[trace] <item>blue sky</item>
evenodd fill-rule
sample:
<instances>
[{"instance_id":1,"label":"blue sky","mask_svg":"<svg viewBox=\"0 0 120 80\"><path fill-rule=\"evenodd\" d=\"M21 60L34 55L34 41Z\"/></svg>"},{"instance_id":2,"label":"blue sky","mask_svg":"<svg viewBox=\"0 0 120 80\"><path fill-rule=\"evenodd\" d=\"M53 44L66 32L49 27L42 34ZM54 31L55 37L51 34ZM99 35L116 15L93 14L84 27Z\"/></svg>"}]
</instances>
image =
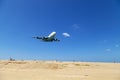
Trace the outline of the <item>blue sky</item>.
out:
<instances>
[{"instance_id":1,"label":"blue sky","mask_svg":"<svg viewBox=\"0 0 120 80\"><path fill-rule=\"evenodd\" d=\"M120 1L118 0L0 0L0 59L9 59L9 57L11 57L17 59L29 59L50 60L69 60L90 61L120 61ZM47 43L31 38L33 36L47 36L50 32L54 31L58 32L56 37L62 41L59 42ZM66 32L70 34L70 35L69 39L61 35L65 32Z\"/></svg>"}]
</instances>

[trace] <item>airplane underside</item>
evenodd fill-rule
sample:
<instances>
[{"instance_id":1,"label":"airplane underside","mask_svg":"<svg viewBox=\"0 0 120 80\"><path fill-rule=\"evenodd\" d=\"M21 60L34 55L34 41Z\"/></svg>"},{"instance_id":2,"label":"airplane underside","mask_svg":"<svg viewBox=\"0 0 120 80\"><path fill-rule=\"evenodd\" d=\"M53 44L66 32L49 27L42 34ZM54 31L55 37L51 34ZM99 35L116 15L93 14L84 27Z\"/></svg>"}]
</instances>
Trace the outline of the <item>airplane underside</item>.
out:
<instances>
[{"instance_id":1,"label":"airplane underside","mask_svg":"<svg viewBox=\"0 0 120 80\"><path fill-rule=\"evenodd\" d=\"M40 37L36 36L38 37L32 37L40 40L41 40L45 42L50 42L57 41L61 41L55 38L56 32L52 32L49 36L44 37Z\"/></svg>"}]
</instances>

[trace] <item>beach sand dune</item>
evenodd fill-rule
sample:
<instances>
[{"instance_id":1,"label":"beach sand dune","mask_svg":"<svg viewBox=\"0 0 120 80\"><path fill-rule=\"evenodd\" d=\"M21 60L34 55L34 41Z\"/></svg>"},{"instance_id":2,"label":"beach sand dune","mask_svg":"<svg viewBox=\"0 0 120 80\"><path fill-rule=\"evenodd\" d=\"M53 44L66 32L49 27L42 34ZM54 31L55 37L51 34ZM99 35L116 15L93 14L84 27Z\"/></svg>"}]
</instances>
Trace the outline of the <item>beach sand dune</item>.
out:
<instances>
[{"instance_id":1,"label":"beach sand dune","mask_svg":"<svg viewBox=\"0 0 120 80\"><path fill-rule=\"evenodd\" d=\"M88 62L65 62L47 61L9 61L1 60L0 63L0 80L120 80L120 63L106 63Z\"/></svg>"}]
</instances>

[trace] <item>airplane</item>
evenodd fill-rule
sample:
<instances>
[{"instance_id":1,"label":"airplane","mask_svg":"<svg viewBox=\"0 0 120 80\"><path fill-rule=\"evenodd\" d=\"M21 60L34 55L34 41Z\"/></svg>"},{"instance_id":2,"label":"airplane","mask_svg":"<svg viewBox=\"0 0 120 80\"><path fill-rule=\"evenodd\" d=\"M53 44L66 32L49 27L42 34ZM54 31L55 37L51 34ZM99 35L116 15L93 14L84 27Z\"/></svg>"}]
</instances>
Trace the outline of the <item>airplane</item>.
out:
<instances>
[{"instance_id":1,"label":"airplane","mask_svg":"<svg viewBox=\"0 0 120 80\"><path fill-rule=\"evenodd\" d=\"M56 32L51 32L48 36L44 37L38 37L40 36L33 37L31 38L35 38L41 40L45 42L50 42L57 41L61 41L59 40L56 38L55 39Z\"/></svg>"}]
</instances>

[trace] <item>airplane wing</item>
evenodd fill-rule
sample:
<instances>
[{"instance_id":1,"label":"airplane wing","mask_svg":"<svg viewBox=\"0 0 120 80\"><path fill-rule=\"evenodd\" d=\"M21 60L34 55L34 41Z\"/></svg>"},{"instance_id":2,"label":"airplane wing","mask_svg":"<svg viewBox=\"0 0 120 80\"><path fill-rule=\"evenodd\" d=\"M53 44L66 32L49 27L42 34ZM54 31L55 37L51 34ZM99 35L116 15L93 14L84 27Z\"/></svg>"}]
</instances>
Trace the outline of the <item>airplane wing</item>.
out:
<instances>
[{"instance_id":1,"label":"airplane wing","mask_svg":"<svg viewBox=\"0 0 120 80\"><path fill-rule=\"evenodd\" d=\"M40 37L36 36L38 37L33 37L31 38L42 39L42 37Z\"/></svg>"},{"instance_id":2,"label":"airplane wing","mask_svg":"<svg viewBox=\"0 0 120 80\"><path fill-rule=\"evenodd\" d=\"M38 37L34 37L32 38L41 39L43 41L48 42L57 41L61 41L55 38L56 32L53 32L48 35L50 36L44 37L40 37L36 36Z\"/></svg>"}]
</instances>

